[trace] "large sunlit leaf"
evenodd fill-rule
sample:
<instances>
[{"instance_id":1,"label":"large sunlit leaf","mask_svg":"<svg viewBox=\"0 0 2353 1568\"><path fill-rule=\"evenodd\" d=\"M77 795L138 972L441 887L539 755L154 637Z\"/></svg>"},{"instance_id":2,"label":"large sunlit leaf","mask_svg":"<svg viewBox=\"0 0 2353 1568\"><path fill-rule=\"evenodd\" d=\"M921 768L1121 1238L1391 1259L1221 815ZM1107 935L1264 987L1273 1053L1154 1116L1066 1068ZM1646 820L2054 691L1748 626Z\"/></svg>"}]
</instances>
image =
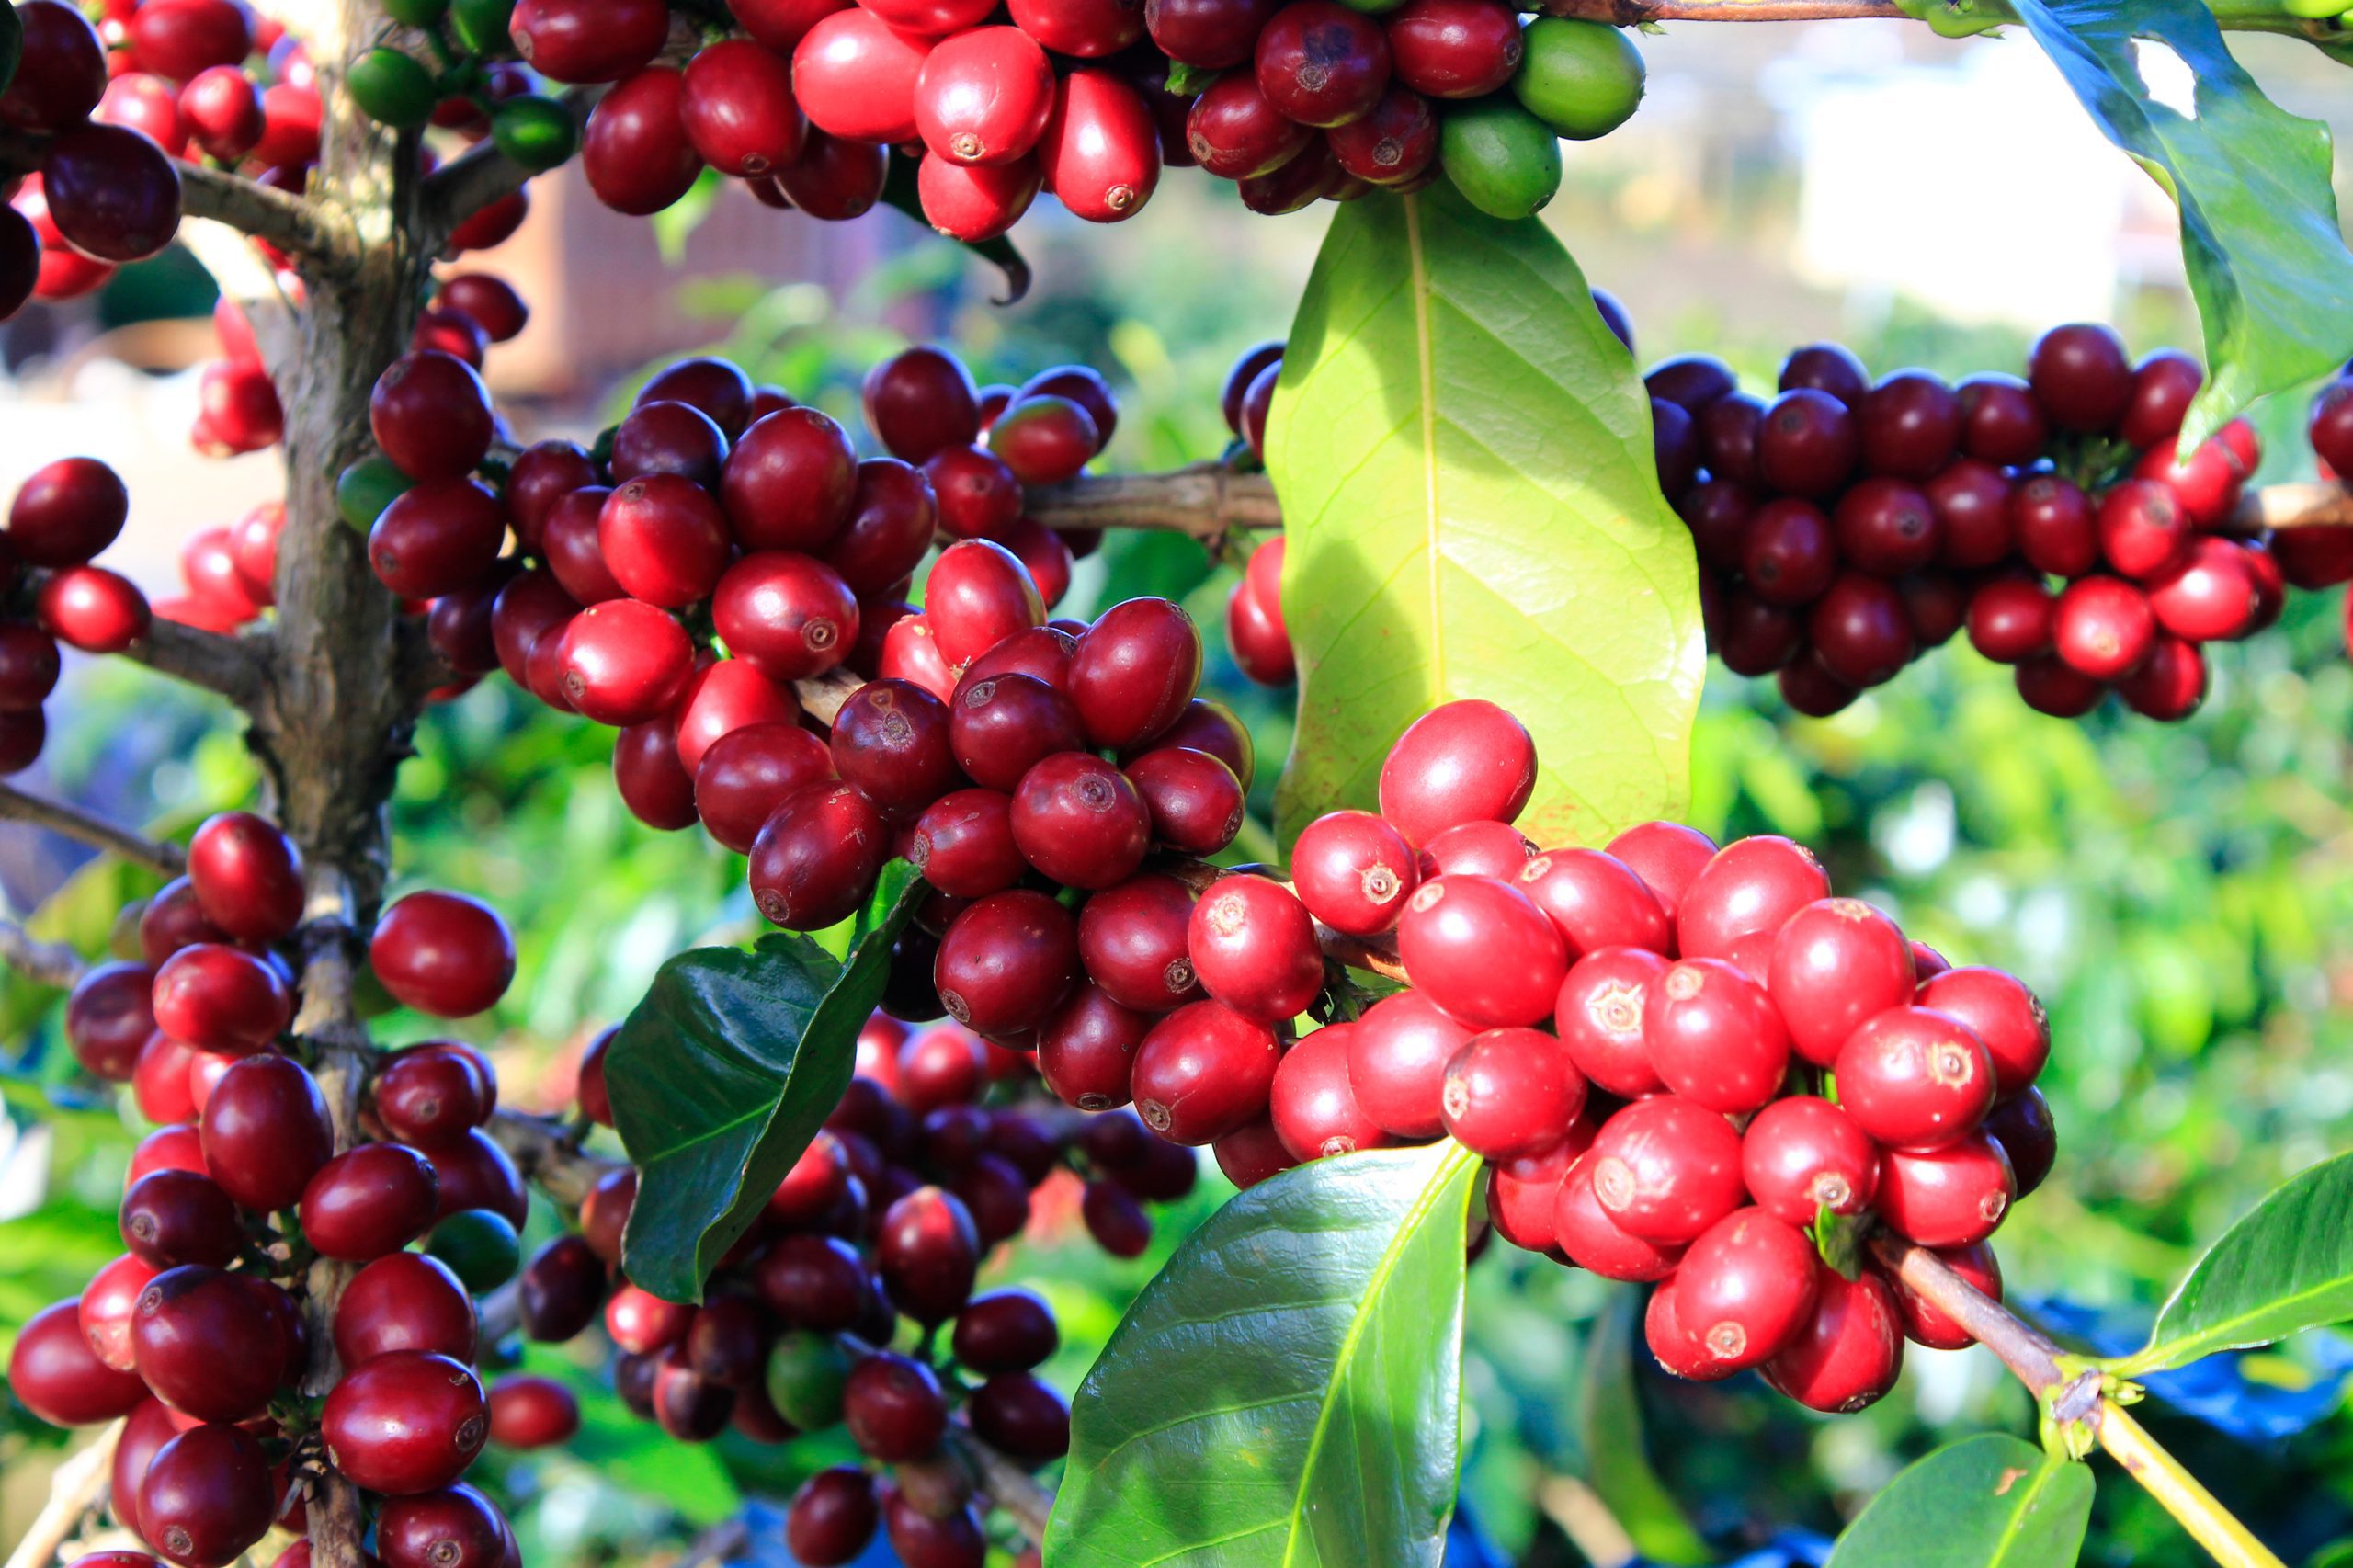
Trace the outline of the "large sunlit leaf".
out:
<instances>
[{"instance_id":1,"label":"large sunlit leaf","mask_svg":"<svg viewBox=\"0 0 2353 1568\"><path fill-rule=\"evenodd\" d=\"M1940 1449L1908 1468L1879 1493L1840 1537L1828 1568L2071 1568L2078 1560L2095 1488L2087 1466L2054 1456L2013 1436L1985 1433Z\"/></svg>"},{"instance_id":2,"label":"large sunlit leaf","mask_svg":"<svg viewBox=\"0 0 2353 1568\"><path fill-rule=\"evenodd\" d=\"M696 1301L711 1268L748 1227L851 1081L857 1036L882 994L891 947L919 897L912 867L891 861L842 961L804 936L770 935L751 949L696 949L666 960L608 1051L606 1075L618 1131L642 1174L624 1240L624 1262L632 1282L669 1300Z\"/></svg>"},{"instance_id":3,"label":"large sunlit leaf","mask_svg":"<svg viewBox=\"0 0 2353 1568\"><path fill-rule=\"evenodd\" d=\"M1051 1568L1436 1568L1456 1494L1466 1209L1479 1160L1450 1142L1425 1148L1370 1153L1312 1162L1241 1194L1193 1233L1137 1300L1073 1400L1072 1449L1044 1546Z\"/></svg>"},{"instance_id":4,"label":"large sunlit leaf","mask_svg":"<svg viewBox=\"0 0 2353 1568\"><path fill-rule=\"evenodd\" d=\"M2122 1377L2181 1366L2220 1350L2269 1343L2302 1330L2353 1318L2353 1153L2309 1168L2272 1193L2222 1235L2192 1269L2158 1315L2147 1346L2114 1367Z\"/></svg>"},{"instance_id":5,"label":"large sunlit leaf","mask_svg":"<svg viewBox=\"0 0 2353 1568\"><path fill-rule=\"evenodd\" d=\"M1681 812L1688 793L1688 745L1704 661L1691 544L1656 484L1647 398L1628 353L1601 321L1578 267L1541 224L1488 219L1442 184L1415 197L1373 194L1343 206L1334 219L1293 324L1269 425L1267 463L1285 517L1284 608L1302 678L1297 737L1277 804L1285 842L1316 813L1373 804L1381 757L1406 723L1442 700L1484 697L1517 713L1535 736L1542 772L1520 827L1539 843L1597 842L1631 822Z\"/></svg>"},{"instance_id":6,"label":"large sunlit leaf","mask_svg":"<svg viewBox=\"0 0 2353 1568\"><path fill-rule=\"evenodd\" d=\"M2198 0L2008 0L2105 135L2141 163L2177 203L2189 285L2201 314L2211 375L2184 427L2185 444L2195 444L2257 397L2320 377L2353 355L2353 260L2340 228L2332 184L2330 133L2325 125L2291 115L2270 101L2228 51L2212 11ZM2158 100L2151 84L2185 64L2196 78L2192 113Z\"/></svg>"}]
</instances>

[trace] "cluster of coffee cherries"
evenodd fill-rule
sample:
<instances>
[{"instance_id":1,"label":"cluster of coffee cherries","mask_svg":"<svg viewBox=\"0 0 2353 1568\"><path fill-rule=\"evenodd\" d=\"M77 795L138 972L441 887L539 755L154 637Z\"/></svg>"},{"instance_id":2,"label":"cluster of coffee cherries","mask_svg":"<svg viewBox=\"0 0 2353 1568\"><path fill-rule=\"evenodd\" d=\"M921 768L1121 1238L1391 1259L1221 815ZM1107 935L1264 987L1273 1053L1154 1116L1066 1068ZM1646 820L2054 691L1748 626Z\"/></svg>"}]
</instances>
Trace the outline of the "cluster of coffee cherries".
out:
<instances>
[{"instance_id":1,"label":"cluster of coffee cherries","mask_svg":"<svg viewBox=\"0 0 2353 1568\"><path fill-rule=\"evenodd\" d=\"M699 1306L669 1302L625 1278L620 1242L639 1181L630 1166L608 1171L582 1202L579 1233L551 1242L521 1271L524 1333L540 1341L567 1341L600 1319L615 1347L613 1383L629 1407L682 1442L708 1441L731 1426L756 1442L844 1427L870 1465L832 1467L807 1479L790 1503L784 1533L796 1561L819 1568L857 1560L881 1528L904 1562L926 1568L980 1568L988 1551L987 1507L965 1436L1030 1469L1062 1457L1070 1442L1067 1404L1035 1371L1060 1343L1052 1311L1031 1291L974 1289L987 1255L1030 1225L1033 1208L1064 1209L1082 1178L1081 1214L1102 1246L1122 1257L1140 1254L1152 1233L1142 1204L1184 1197L1197 1178L1194 1158L1150 1137L1132 1115L1080 1119L1035 1097L1029 1062L950 1023L918 1030L880 1013L862 1030L852 1085L708 1282ZM602 1064L609 1031L583 1057L578 1104L593 1120L612 1119Z\"/></svg>"},{"instance_id":2,"label":"cluster of coffee cherries","mask_svg":"<svg viewBox=\"0 0 2353 1568\"><path fill-rule=\"evenodd\" d=\"M3 320L33 297L57 301L87 293L106 283L120 265L156 255L176 233L183 204L175 160L206 158L223 167L241 167L273 188L299 193L319 153L322 105L307 59L279 26L233 0L110 0L92 9L97 24L63 0L17 0L24 48L14 79L0 96L0 126L36 138L38 167L0 173L0 310Z\"/></svg>"},{"instance_id":3,"label":"cluster of coffee cherries","mask_svg":"<svg viewBox=\"0 0 2353 1568\"><path fill-rule=\"evenodd\" d=\"M43 705L61 676L60 643L90 653L119 653L145 636L151 623L150 607L141 590L122 575L90 562L117 540L128 516L128 494L119 477L107 464L85 457L50 462L28 477L10 500L6 534L0 534L0 776L23 771L38 758L47 736Z\"/></svg>"},{"instance_id":4,"label":"cluster of coffee cherries","mask_svg":"<svg viewBox=\"0 0 2353 1568\"><path fill-rule=\"evenodd\" d=\"M505 1518L460 1478L500 1424L517 1443L563 1435L567 1397L534 1381L505 1390L506 1416L469 1368L477 1354L474 1291L512 1275L526 1195L516 1166L484 1131L498 1092L488 1061L453 1040L411 1046L375 1062L360 1110L362 1140L338 1153L329 1108L293 1034L290 949L305 908L301 858L276 824L248 812L210 817L189 842L187 870L148 902L136 921L140 958L90 969L68 994L63 1033L80 1065L101 1081L126 1083L153 1130L132 1152L118 1220L127 1252L100 1269L82 1294L33 1315L11 1351L8 1386L33 1414L62 1426L127 1418L112 1463L112 1499L120 1520L157 1554L184 1568L222 1568L278 1525L301 1534L310 1479L328 1466L373 1496L377 1556L389 1568L495 1567L517 1562ZM419 891L386 906L368 941L369 966L396 1001L437 1018L470 1016L495 1003L514 972L513 946L494 912L456 894ZM326 1348L311 1343L305 1281L319 1258L350 1266L326 1325L338 1374L314 1413L297 1391ZM300 1543L278 1562L301 1568Z\"/></svg>"},{"instance_id":5,"label":"cluster of coffee cherries","mask_svg":"<svg viewBox=\"0 0 2353 1568\"><path fill-rule=\"evenodd\" d=\"M2233 512L2262 454L2251 427L2236 420L2194 453L2179 454L2177 437L2203 374L2187 355L2162 349L2134 364L2108 327L2078 324L2051 330L2034 345L2025 378L1984 373L1950 386L1923 370L1899 370L1874 382L1853 354L1833 344L1801 347L1786 359L1773 400L1740 392L1728 367L1706 356L1670 360L1649 372L1661 485L1692 531L1711 648L1735 674L1777 674L1784 698L1802 714L1832 714L1963 630L1981 654L2013 666L2019 696L2039 712L2073 717L2090 712L2111 689L2140 714L2177 721L2197 709L2208 687L2202 643L2243 638L2277 619L2288 585L2313 588L2353 577L2353 541L2342 528L2282 529L2268 538L2234 536Z\"/></svg>"}]
</instances>

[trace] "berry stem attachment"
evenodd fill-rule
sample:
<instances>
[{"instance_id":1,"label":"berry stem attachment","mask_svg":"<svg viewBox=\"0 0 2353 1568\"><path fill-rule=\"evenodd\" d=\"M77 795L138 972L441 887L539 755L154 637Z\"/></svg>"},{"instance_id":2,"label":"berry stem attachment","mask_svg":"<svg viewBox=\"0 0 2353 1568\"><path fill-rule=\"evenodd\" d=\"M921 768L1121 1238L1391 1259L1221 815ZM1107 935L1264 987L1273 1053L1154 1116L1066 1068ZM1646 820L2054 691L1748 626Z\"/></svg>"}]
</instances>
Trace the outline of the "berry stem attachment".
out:
<instances>
[{"instance_id":1,"label":"berry stem attachment","mask_svg":"<svg viewBox=\"0 0 2353 1568\"><path fill-rule=\"evenodd\" d=\"M2063 1419L2074 1415L2075 1387L2097 1388L2094 1373L2071 1381L2060 1348L2049 1338L1976 1290L1928 1249L1881 1231L1869 1244L1879 1261L1905 1286L1961 1325L1998 1358L2040 1400L2058 1391ZM2101 1392L2075 1417L2087 1425L2102 1448L2224 1568L2284 1568L2284 1564L2110 1396Z\"/></svg>"},{"instance_id":2,"label":"berry stem attachment","mask_svg":"<svg viewBox=\"0 0 2353 1568\"><path fill-rule=\"evenodd\" d=\"M0 784L0 819L28 822L168 876L178 874L186 866L186 854L179 845L156 841L98 817L74 805L32 795L11 785Z\"/></svg>"},{"instance_id":3,"label":"berry stem attachment","mask_svg":"<svg viewBox=\"0 0 2353 1568\"><path fill-rule=\"evenodd\" d=\"M45 1568L58 1560L66 1542L78 1535L85 1519L100 1506L108 1485L114 1454L124 1429L125 1422L119 1418L103 1428L94 1440L56 1467L46 1501L6 1560L6 1568Z\"/></svg>"}]
</instances>

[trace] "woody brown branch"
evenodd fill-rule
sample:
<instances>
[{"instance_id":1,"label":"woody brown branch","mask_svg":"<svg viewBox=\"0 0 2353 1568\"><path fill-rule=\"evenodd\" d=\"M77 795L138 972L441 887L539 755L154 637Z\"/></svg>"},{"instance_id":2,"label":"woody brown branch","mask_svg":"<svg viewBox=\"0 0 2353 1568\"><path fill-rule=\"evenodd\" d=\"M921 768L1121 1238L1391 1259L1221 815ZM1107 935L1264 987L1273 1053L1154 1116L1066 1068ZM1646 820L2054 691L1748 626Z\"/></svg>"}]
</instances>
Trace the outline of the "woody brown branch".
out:
<instances>
[{"instance_id":1,"label":"woody brown branch","mask_svg":"<svg viewBox=\"0 0 2353 1568\"><path fill-rule=\"evenodd\" d=\"M70 803L39 797L7 784L0 783L0 818L29 823L172 877L186 867L185 850L176 844L153 840Z\"/></svg>"}]
</instances>

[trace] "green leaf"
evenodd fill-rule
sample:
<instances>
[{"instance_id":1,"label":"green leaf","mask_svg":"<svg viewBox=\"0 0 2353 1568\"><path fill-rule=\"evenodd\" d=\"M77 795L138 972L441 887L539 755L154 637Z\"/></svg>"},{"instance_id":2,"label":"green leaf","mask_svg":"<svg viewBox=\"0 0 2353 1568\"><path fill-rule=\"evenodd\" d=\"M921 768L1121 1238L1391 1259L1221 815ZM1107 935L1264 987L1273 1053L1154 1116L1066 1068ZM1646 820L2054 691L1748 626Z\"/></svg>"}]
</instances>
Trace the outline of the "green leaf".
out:
<instances>
[{"instance_id":1,"label":"green leaf","mask_svg":"<svg viewBox=\"0 0 2353 1568\"><path fill-rule=\"evenodd\" d=\"M1005 278L1006 295L992 301L1003 307L1019 302L1029 292L1032 280L1032 268L1008 237L965 244L966 249L996 266ZM931 231L930 222L923 213L916 184L916 161L894 151L891 155L881 199Z\"/></svg>"},{"instance_id":2,"label":"green leaf","mask_svg":"<svg viewBox=\"0 0 2353 1568\"><path fill-rule=\"evenodd\" d=\"M1942 1448L1908 1468L1878 1494L1840 1537L1828 1565L1833 1568L2073 1568L2083 1542L2094 1490L2093 1478L2085 1464L2059 1458L2013 1436L1984 1434Z\"/></svg>"},{"instance_id":3,"label":"green leaf","mask_svg":"<svg viewBox=\"0 0 2353 1568\"><path fill-rule=\"evenodd\" d=\"M2181 1366L2220 1350L2269 1343L2308 1328L2353 1318L2353 1153L2310 1167L2273 1192L2227 1231L2200 1260L2160 1312L2146 1348L2113 1365L2116 1374L2129 1378Z\"/></svg>"},{"instance_id":4,"label":"green leaf","mask_svg":"<svg viewBox=\"0 0 2353 1568\"><path fill-rule=\"evenodd\" d=\"M608 1050L606 1072L618 1130L641 1176L624 1240L625 1267L634 1284L669 1300L698 1301L705 1278L746 1229L839 1099L852 1077L856 1038L882 994L890 949L920 897L914 868L895 859L886 866L843 963L805 937L779 934L762 938L754 950L699 948L665 960Z\"/></svg>"},{"instance_id":5,"label":"green leaf","mask_svg":"<svg viewBox=\"0 0 2353 1568\"><path fill-rule=\"evenodd\" d=\"M1044 1545L1049 1568L1150 1568L1162 1562L1221 1568L1401 1568L1438 1563L1457 1483L1466 1207L1480 1161L1453 1143L1363 1153L1312 1162L1244 1192L1192 1233L1132 1306L1074 1399L1072 1449Z\"/></svg>"},{"instance_id":6,"label":"green leaf","mask_svg":"<svg viewBox=\"0 0 2353 1568\"><path fill-rule=\"evenodd\" d=\"M1520 828L1541 844L1597 843L1626 824L1682 811L1704 657L1691 544L1656 485L1647 398L1629 354L1601 322L1580 270L1542 224L1487 219L1442 185L1413 198L1377 193L1343 206L1334 218L1293 325L1269 425L1267 461L1287 524L1283 607L1300 665L1299 727L1276 807L1285 843L1316 814L1342 806L1372 806L1381 758L1408 722L1441 701L1483 697L1516 713L1534 736L1542 770Z\"/></svg>"},{"instance_id":7,"label":"green leaf","mask_svg":"<svg viewBox=\"0 0 2353 1568\"><path fill-rule=\"evenodd\" d=\"M1645 1456L1640 1403L1632 1371L1644 1291L1622 1287L1596 1323L1587 1341L1573 1417L1585 1468L1584 1479L1626 1530L1645 1560L1670 1565L1704 1564L1714 1560Z\"/></svg>"},{"instance_id":8,"label":"green leaf","mask_svg":"<svg viewBox=\"0 0 2353 1568\"><path fill-rule=\"evenodd\" d=\"M2353 353L2353 260L2339 227L2332 184L2330 135L2325 125L2290 114L2271 102L2229 52L2212 12L2198 0L2012 0L2014 8L2104 133L2143 166L2177 204L2189 285L2201 312L2210 373L2182 431L2185 449L2197 445L2256 398L2327 374ZM2141 70L2134 40L2154 40L2173 51L2197 77L2194 119L2152 98Z\"/></svg>"}]
</instances>

